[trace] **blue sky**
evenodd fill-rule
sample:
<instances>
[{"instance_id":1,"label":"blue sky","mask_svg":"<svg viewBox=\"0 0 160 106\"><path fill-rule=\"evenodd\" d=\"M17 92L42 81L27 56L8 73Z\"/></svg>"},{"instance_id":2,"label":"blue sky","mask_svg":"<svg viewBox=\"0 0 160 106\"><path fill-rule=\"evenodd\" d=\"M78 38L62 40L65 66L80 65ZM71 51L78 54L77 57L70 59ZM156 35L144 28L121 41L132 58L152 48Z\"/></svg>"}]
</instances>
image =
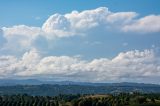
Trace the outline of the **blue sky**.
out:
<instances>
[{"instance_id":1,"label":"blue sky","mask_svg":"<svg viewBox=\"0 0 160 106\"><path fill-rule=\"evenodd\" d=\"M0 68L1 78L32 78L54 80L71 80L76 79L76 81L103 82L132 81L150 83L157 83L159 79L160 73L159 44L160 46L160 8L159 8L160 1L158 0L153 1L149 0L142 1L136 0L124 0L120 1L114 0L89 0L85 1L79 0L75 1L73 0L67 1L61 0L47 0L43 1L33 0L0 0L0 11L1 15L0 20ZM50 77L45 78L48 74ZM136 81L132 79L136 77ZM143 69L144 66L149 66ZM85 73L89 74L87 77ZM111 76L113 72L115 75ZM35 65L34 69L32 65ZM122 64L119 63L120 60Z\"/></svg>"},{"instance_id":2,"label":"blue sky","mask_svg":"<svg viewBox=\"0 0 160 106\"><path fill-rule=\"evenodd\" d=\"M86 1L78 0L76 2L73 0L70 1L70 2L63 0L50 0L42 1L44 0L39 1L35 0L11 0L13 1L7 0L1 0L0 7L0 12L2 13L1 17L0 22L1 27L6 26L10 26L18 24L33 25L39 26L51 15L55 13L60 13L62 14L70 12L74 10L82 11L88 9L94 9L100 7L107 7L114 12L123 11L134 11L140 14L141 14L141 16L152 14L159 14L160 10L158 7L159 7L160 2L159 0L155 0L154 2L150 0L141 1L137 0L124 0L120 1L114 0L104 0L100 1L96 0L90 0ZM41 20L37 21L35 21L36 16L37 17L41 17Z\"/></svg>"}]
</instances>

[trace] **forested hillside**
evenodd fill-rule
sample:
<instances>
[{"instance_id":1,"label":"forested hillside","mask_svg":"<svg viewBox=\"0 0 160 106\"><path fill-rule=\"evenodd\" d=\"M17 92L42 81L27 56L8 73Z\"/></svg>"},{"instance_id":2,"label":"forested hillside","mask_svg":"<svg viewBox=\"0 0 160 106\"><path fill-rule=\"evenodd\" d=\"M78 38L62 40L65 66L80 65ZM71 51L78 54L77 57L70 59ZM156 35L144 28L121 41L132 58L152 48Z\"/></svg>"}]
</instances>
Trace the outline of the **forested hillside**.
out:
<instances>
[{"instance_id":1,"label":"forested hillside","mask_svg":"<svg viewBox=\"0 0 160 106\"><path fill-rule=\"evenodd\" d=\"M113 95L109 94L93 95L79 95L81 94L73 95L68 95L50 96L32 96L24 94L22 95L9 95L11 96L5 95L1 95L0 98L0 106L160 106L160 94L150 94L130 93L119 93L121 94Z\"/></svg>"}]
</instances>

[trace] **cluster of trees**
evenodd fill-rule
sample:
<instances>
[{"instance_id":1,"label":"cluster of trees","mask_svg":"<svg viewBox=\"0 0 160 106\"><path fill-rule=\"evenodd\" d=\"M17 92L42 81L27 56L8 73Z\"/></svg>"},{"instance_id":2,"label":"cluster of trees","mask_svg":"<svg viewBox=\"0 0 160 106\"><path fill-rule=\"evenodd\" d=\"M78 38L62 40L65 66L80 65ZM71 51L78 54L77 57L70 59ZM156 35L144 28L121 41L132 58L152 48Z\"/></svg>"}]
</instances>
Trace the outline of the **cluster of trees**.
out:
<instances>
[{"instance_id":1,"label":"cluster of trees","mask_svg":"<svg viewBox=\"0 0 160 106\"><path fill-rule=\"evenodd\" d=\"M54 97L48 96L32 96L25 94L21 95L1 95L0 98L0 106L59 106L64 104L68 102L71 102L71 100L76 99L77 99L81 96L79 95L66 95L52 96Z\"/></svg>"},{"instance_id":2,"label":"cluster of trees","mask_svg":"<svg viewBox=\"0 0 160 106\"><path fill-rule=\"evenodd\" d=\"M128 93L119 93L121 94L113 95L97 95L85 96L80 98L73 101L72 102L72 106L160 106L160 94L146 94L134 93L132 94Z\"/></svg>"},{"instance_id":3,"label":"cluster of trees","mask_svg":"<svg viewBox=\"0 0 160 106\"><path fill-rule=\"evenodd\" d=\"M133 94L127 93L120 93L118 94L110 95L112 94L91 95L79 95L81 94L73 95L68 95L50 96L31 96L26 94L20 95L1 95L0 98L0 106L160 106L160 94L149 94L131 93Z\"/></svg>"}]
</instances>

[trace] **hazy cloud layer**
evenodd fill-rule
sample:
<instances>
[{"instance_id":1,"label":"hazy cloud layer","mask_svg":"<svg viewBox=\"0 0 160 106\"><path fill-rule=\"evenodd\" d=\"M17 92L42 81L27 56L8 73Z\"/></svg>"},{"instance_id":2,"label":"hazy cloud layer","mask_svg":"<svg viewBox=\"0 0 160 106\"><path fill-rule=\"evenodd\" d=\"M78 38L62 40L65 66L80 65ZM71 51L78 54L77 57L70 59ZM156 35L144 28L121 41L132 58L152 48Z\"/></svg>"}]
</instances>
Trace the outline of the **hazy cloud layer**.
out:
<instances>
[{"instance_id":1,"label":"hazy cloud layer","mask_svg":"<svg viewBox=\"0 0 160 106\"><path fill-rule=\"evenodd\" d=\"M143 82L144 78L148 78L151 82L152 81L154 77L160 77L160 59L156 57L156 56L153 50L146 50L142 51L134 50L135 51L122 52L112 59L104 58L95 59L90 61L86 60L84 60L78 57L60 56L52 56L42 57L36 49L34 49L30 51L25 53L21 58L17 58L12 56L2 56L0 57L0 61L4 61L0 63L0 71L1 75L0 76L1 78L12 77L12 78L17 77L30 78L30 77L34 78L41 77L46 78L50 78L62 80L84 81L97 82L118 81L135 81L140 80L138 81Z\"/></svg>"}]
</instances>

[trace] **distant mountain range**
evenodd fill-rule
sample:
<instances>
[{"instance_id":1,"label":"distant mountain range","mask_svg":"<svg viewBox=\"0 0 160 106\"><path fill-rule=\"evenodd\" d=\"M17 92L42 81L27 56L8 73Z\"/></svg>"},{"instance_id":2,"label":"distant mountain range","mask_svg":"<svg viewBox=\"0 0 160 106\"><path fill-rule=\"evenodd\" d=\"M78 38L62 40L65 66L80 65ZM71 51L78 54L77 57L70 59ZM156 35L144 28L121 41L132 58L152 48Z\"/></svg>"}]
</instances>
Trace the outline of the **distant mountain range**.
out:
<instances>
[{"instance_id":1,"label":"distant mountain range","mask_svg":"<svg viewBox=\"0 0 160 106\"><path fill-rule=\"evenodd\" d=\"M43 81L32 79L25 79L21 80L15 79L0 79L0 95L22 94L37 95L44 95L53 96L61 94L106 94L110 93L129 92L134 92L153 93L160 93L160 85L153 84L135 83L124 82L120 83L97 83L81 82L63 81L59 82L55 81Z\"/></svg>"},{"instance_id":2,"label":"distant mountain range","mask_svg":"<svg viewBox=\"0 0 160 106\"><path fill-rule=\"evenodd\" d=\"M35 79L0 79L0 86L8 86L23 85L40 85L44 84L57 85L55 84L60 85L79 85L94 86L156 86L160 87L160 85L156 84L152 84L138 83L127 82L115 83L95 83L85 82L81 82L65 81L43 81Z\"/></svg>"},{"instance_id":3,"label":"distant mountain range","mask_svg":"<svg viewBox=\"0 0 160 106\"><path fill-rule=\"evenodd\" d=\"M47 84L56 85L54 84L61 85L96 85L96 83L81 82L77 82L67 81L43 81L35 79L0 79L0 86L7 86L22 85L38 85ZM100 84L99 82L98 86Z\"/></svg>"}]
</instances>

